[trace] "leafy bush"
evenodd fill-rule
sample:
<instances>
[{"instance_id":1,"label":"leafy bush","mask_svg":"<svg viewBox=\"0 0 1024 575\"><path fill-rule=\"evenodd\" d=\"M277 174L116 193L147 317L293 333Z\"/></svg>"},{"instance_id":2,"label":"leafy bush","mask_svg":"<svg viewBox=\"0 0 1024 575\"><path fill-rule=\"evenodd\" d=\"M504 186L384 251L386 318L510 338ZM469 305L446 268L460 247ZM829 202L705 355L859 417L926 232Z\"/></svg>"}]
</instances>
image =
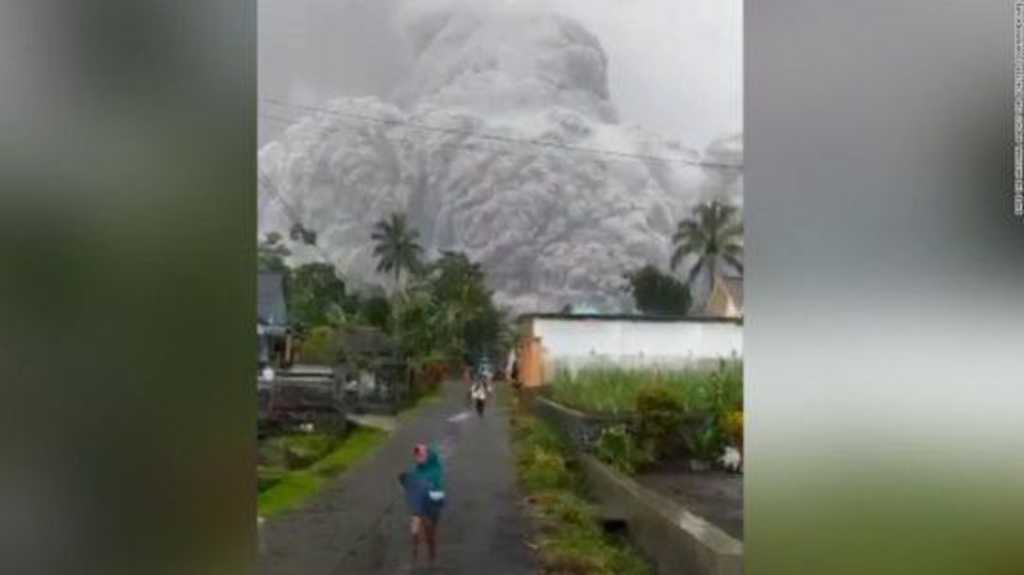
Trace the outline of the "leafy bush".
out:
<instances>
[{"instance_id":1,"label":"leafy bush","mask_svg":"<svg viewBox=\"0 0 1024 575\"><path fill-rule=\"evenodd\" d=\"M728 441L733 445L742 450L744 425L743 410L735 410L728 413L722 426L723 433Z\"/></svg>"},{"instance_id":2,"label":"leafy bush","mask_svg":"<svg viewBox=\"0 0 1024 575\"><path fill-rule=\"evenodd\" d=\"M692 300L688 286L671 275L661 272L656 266L648 265L625 276L637 308L643 313L648 314L677 315L685 315L691 306Z\"/></svg>"},{"instance_id":3,"label":"leafy bush","mask_svg":"<svg viewBox=\"0 0 1024 575\"><path fill-rule=\"evenodd\" d=\"M636 397L637 431L637 439L651 450L655 457L665 457L673 454L679 446L682 438L682 427L685 417L685 405L667 389L662 387L649 387L641 390Z\"/></svg>"},{"instance_id":4,"label":"leafy bush","mask_svg":"<svg viewBox=\"0 0 1024 575\"><path fill-rule=\"evenodd\" d=\"M318 326L311 330L302 345L302 360L309 363L325 365L334 365L340 358L342 354L342 345L340 336L335 329L328 326Z\"/></svg>"},{"instance_id":5,"label":"leafy bush","mask_svg":"<svg viewBox=\"0 0 1024 575\"><path fill-rule=\"evenodd\" d=\"M706 460L714 460L722 453L727 443L732 442L739 446L742 442L743 423L742 418L743 393L742 386L742 371L738 366L722 365L719 370L711 374L704 385L700 387L702 400L707 406L708 420L704 428L691 439L689 447L695 457Z\"/></svg>"},{"instance_id":6,"label":"leafy bush","mask_svg":"<svg viewBox=\"0 0 1024 575\"><path fill-rule=\"evenodd\" d=\"M359 309L358 313L362 321L371 326L379 329L389 334L391 333L391 322L392 312L391 303L388 298L382 295L375 295L359 302Z\"/></svg>"},{"instance_id":7,"label":"leafy bush","mask_svg":"<svg viewBox=\"0 0 1024 575\"><path fill-rule=\"evenodd\" d=\"M572 481L565 460L560 454L551 452L540 448L534 448L529 455L521 460L521 475L524 485L530 490L566 488L571 485Z\"/></svg>"},{"instance_id":8,"label":"leafy bush","mask_svg":"<svg viewBox=\"0 0 1024 575\"><path fill-rule=\"evenodd\" d=\"M652 451L649 446L642 446L623 424L606 429L602 433L595 446L597 456L603 461L628 474L633 474L639 469L651 463L654 459Z\"/></svg>"},{"instance_id":9,"label":"leafy bush","mask_svg":"<svg viewBox=\"0 0 1024 575\"><path fill-rule=\"evenodd\" d=\"M707 461L713 461L724 451L724 444L722 435L712 419L709 423L700 430L687 439L688 448L692 456L697 459Z\"/></svg>"},{"instance_id":10,"label":"leafy bush","mask_svg":"<svg viewBox=\"0 0 1024 575\"><path fill-rule=\"evenodd\" d=\"M330 312L334 307L340 310L351 309L351 304L346 292L345 283L339 278L333 265L322 263L308 263L292 270L288 285L288 309L293 321L307 325L323 325L329 322Z\"/></svg>"},{"instance_id":11,"label":"leafy bush","mask_svg":"<svg viewBox=\"0 0 1024 575\"><path fill-rule=\"evenodd\" d=\"M723 362L716 371L601 368L584 368L575 374L565 371L559 373L548 392L556 402L590 413L636 416L637 425L632 439L640 452L658 458L674 455L685 445L693 456L702 459L715 459L727 444L742 446L743 375L741 362ZM604 442L602 458L626 472L631 467L625 436L610 435ZM685 435L684 424L688 417L697 414L707 415L705 426L698 432ZM634 469L644 466L642 457L631 464Z\"/></svg>"},{"instance_id":12,"label":"leafy bush","mask_svg":"<svg viewBox=\"0 0 1024 575\"><path fill-rule=\"evenodd\" d=\"M537 542L543 573L568 573L584 575L649 575L651 571L641 558L622 542L606 536L595 516L594 508L582 498L580 478L569 464L570 451L552 427L532 417L516 415L510 420L513 442L519 455L518 462L519 480L529 495L527 499L533 516L539 520L541 536Z\"/></svg>"},{"instance_id":13,"label":"leafy bush","mask_svg":"<svg viewBox=\"0 0 1024 575\"><path fill-rule=\"evenodd\" d=\"M521 444L522 453L532 454L536 448L557 453L564 452L564 443L555 430L550 426L544 424L534 417L528 418L515 418L513 428L513 434Z\"/></svg>"},{"instance_id":14,"label":"leafy bush","mask_svg":"<svg viewBox=\"0 0 1024 575\"><path fill-rule=\"evenodd\" d=\"M709 375L699 388L698 401L705 406L704 410L720 418L726 417L729 412L742 408L743 402L743 390L742 367L738 365L723 364L719 369Z\"/></svg>"}]
</instances>

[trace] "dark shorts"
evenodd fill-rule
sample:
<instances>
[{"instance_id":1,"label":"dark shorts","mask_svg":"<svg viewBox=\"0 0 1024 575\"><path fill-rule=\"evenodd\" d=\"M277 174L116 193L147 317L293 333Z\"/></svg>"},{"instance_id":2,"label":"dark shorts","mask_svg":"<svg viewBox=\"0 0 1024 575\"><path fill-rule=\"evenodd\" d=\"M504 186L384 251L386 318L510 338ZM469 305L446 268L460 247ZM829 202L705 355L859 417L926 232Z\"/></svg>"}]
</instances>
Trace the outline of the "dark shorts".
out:
<instances>
[{"instance_id":1,"label":"dark shorts","mask_svg":"<svg viewBox=\"0 0 1024 575\"><path fill-rule=\"evenodd\" d=\"M429 520L436 525L439 521L444 502L443 500L439 502L430 501L424 504L421 509L421 513L419 515Z\"/></svg>"}]
</instances>

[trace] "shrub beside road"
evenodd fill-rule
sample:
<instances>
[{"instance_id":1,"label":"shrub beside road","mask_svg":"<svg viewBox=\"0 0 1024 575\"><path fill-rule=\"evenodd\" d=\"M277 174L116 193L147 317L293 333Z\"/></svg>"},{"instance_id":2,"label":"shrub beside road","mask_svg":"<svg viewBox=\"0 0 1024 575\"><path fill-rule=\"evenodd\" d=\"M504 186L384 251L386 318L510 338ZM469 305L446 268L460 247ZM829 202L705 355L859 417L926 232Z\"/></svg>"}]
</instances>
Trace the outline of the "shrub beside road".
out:
<instances>
[{"instance_id":1,"label":"shrub beside road","mask_svg":"<svg viewBox=\"0 0 1024 575\"><path fill-rule=\"evenodd\" d=\"M581 486L582 479L569 449L550 426L520 410L517 399L506 396L505 400L515 402L516 406L511 411L511 439L514 448L519 482L526 495L526 504L536 526L533 545L544 573L575 573L583 575L648 575L652 572L646 562L622 539L605 533L595 508L586 498Z\"/></svg>"}]
</instances>

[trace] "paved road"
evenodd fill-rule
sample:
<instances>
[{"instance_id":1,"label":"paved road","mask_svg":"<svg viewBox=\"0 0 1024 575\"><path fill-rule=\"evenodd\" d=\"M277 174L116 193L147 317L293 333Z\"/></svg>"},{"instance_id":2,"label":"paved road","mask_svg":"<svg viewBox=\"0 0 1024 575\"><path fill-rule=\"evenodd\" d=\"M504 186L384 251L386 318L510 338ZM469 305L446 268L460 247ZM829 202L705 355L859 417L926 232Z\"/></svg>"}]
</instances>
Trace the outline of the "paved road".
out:
<instances>
[{"instance_id":1,"label":"paved road","mask_svg":"<svg viewBox=\"0 0 1024 575\"><path fill-rule=\"evenodd\" d=\"M408 419L374 455L330 486L302 509L268 521L260 530L259 573L270 575L390 575L402 573L425 573L464 574L497 573L512 575L535 573L532 560L524 541L525 521L521 514L514 482L514 468L508 440L507 418L490 404L483 420L468 411L461 383L448 383L439 402L422 407L415 417ZM411 569L409 521L396 476L412 463L411 448L417 441L437 441L444 454L448 500L439 528L439 561L433 570L423 567ZM425 549L421 549L421 565L425 563Z\"/></svg>"}]
</instances>

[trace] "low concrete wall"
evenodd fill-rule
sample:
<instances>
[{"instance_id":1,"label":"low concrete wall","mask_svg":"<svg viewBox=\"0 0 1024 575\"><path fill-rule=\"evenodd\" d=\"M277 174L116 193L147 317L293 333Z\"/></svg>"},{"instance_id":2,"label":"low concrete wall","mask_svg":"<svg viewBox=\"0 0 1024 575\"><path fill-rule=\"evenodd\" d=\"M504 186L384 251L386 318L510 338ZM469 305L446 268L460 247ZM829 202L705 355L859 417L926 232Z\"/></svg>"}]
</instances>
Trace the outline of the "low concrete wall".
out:
<instances>
[{"instance_id":1,"label":"low concrete wall","mask_svg":"<svg viewBox=\"0 0 1024 575\"><path fill-rule=\"evenodd\" d=\"M542 396L536 396L533 401L532 408L539 416L553 425L576 449L587 452L591 451L604 429L618 425L631 423L631 418L627 417L603 416L587 414L562 405Z\"/></svg>"},{"instance_id":2,"label":"low concrete wall","mask_svg":"<svg viewBox=\"0 0 1024 575\"><path fill-rule=\"evenodd\" d=\"M554 426L580 454L580 458L588 485L607 515L627 521L631 539L655 564L660 575L678 574L693 575L742 575L743 543L679 504L648 489L589 455L602 430L613 425L631 422L628 417L595 416L575 410L538 395L532 398L531 408L535 414Z\"/></svg>"},{"instance_id":3,"label":"low concrete wall","mask_svg":"<svg viewBox=\"0 0 1024 575\"><path fill-rule=\"evenodd\" d=\"M630 478L618 472L589 455L580 455L581 463L590 489L609 514L626 520L631 540L655 563L659 575L679 574L692 575L741 575L743 571L743 544L723 531L675 502L641 486Z\"/></svg>"},{"instance_id":4,"label":"low concrete wall","mask_svg":"<svg viewBox=\"0 0 1024 575\"><path fill-rule=\"evenodd\" d=\"M536 414L550 423L578 450L590 453L604 430L617 425L635 426L635 419L627 415L617 416L599 415L581 412L538 394L533 401L532 408ZM691 435L701 429L706 419L706 414L694 413L684 419L682 433Z\"/></svg>"}]
</instances>

